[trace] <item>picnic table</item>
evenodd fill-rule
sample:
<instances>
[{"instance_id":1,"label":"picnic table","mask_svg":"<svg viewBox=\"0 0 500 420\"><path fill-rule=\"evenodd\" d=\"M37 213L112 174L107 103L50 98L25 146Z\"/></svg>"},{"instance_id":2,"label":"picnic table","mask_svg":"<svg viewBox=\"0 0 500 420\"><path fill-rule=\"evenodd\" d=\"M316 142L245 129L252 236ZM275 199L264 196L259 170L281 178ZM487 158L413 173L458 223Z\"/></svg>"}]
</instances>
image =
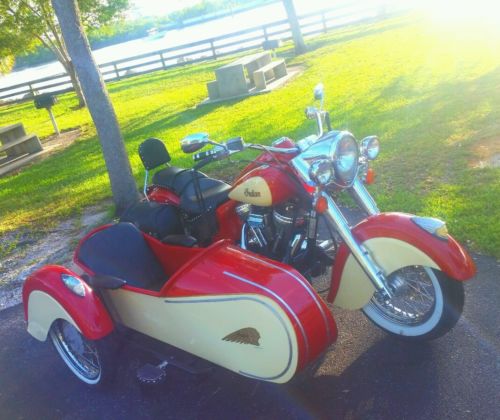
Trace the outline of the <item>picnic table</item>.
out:
<instances>
[{"instance_id":1,"label":"picnic table","mask_svg":"<svg viewBox=\"0 0 500 420\"><path fill-rule=\"evenodd\" d=\"M267 51L242 57L215 70L216 80L212 81L207 84L208 93L211 100L216 99L233 97L248 94L251 89L255 89L262 90L266 88L266 81L275 78L282 77L287 74L284 60L272 61L272 57L271 52Z\"/></svg>"},{"instance_id":2,"label":"picnic table","mask_svg":"<svg viewBox=\"0 0 500 420\"><path fill-rule=\"evenodd\" d=\"M15 158L23 155L36 153L43 149L39 139L35 134L26 134L24 127L22 123L19 123L7 126L0 127L0 140L1 144L0 149L0 153L4 152L7 156L7 158Z\"/></svg>"}]
</instances>

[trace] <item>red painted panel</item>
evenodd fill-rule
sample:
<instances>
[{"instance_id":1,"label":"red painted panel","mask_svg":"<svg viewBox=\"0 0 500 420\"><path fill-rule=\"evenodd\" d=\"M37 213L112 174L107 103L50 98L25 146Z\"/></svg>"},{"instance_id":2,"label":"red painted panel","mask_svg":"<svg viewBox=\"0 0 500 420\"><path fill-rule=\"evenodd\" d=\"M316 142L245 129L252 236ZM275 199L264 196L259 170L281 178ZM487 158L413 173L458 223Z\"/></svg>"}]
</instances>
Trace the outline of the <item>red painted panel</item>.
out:
<instances>
[{"instance_id":1,"label":"red painted panel","mask_svg":"<svg viewBox=\"0 0 500 420\"><path fill-rule=\"evenodd\" d=\"M226 242L219 242L206 249L203 254L193 260L168 281L161 294L170 297L184 297L250 293L267 296L279 304L288 315L298 337L299 355L299 367L301 368L321 354L337 338L337 329L332 316L326 305L302 276L292 268L241 249Z\"/></svg>"},{"instance_id":2,"label":"red painted panel","mask_svg":"<svg viewBox=\"0 0 500 420\"><path fill-rule=\"evenodd\" d=\"M218 227L218 230L213 239L214 242L224 239L228 239L234 242L239 241L243 222L236 213L235 208L240 203L230 200L219 206L216 210L216 215Z\"/></svg>"},{"instance_id":3,"label":"red painted panel","mask_svg":"<svg viewBox=\"0 0 500 420\"><path fill-rule=\"evenodd\" d=\"M180 205L180 199L178 195L174 192L164 187L155 185L148 187L147 192L148 198L153 201L160 203L167 203L176 205Z\"/></svg>"},{"instance_id":4,"label":"red painted panel","mask_svg":"<svg viewBox=\"0 0 500 420\"><path fill-rule=\"evenodd\" d=\"M476 270L474 262L467 252L456 240L449 236L447 240L440 239L423 230L410 220L413 215L401 213L381 213L381 214L369 217L361 222L353 228L353 234L360 243L372 238L385 237L397 239L411 244L429 256L447 276L459 281L465 281L475 276ZM337 254L332 272L332 284L328 297L328 301L333 301L338 290L343 269L350 252L346 245L342 244Z\"/></svg>"},{"instance_id":5,"label":"red painted panel","mask_svg":"<svg viewBox=\"0 0 500 420\"><path fill-rule=\"evenodd\" d=\"M64 285L61 279L61 274L67 274L80 278L75 273L65 267L53 265L48 265L38 270L28 277L23 286L23 301L26 320L27 319L29 295L35 290L39 290L48 294L60 303L71 316L81 330L84 336L91 340L103 338L113 331L114 324L107 310L101 300L88 285L84 282L85 292L85 296L81 297L74 294Z\"/></svg>"}]
</instances>

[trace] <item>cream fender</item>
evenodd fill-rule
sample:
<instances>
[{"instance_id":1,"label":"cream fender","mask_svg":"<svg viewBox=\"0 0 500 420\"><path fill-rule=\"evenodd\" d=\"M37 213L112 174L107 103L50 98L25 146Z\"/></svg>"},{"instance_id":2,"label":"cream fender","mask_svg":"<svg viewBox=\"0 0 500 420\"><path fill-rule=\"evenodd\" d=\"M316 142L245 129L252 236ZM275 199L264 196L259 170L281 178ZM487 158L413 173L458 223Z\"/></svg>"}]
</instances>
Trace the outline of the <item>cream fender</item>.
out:
<instances>
[{"instance_id":1,"label":"cream fender","mask_svg":"<svg viewBox=\"0 0 500 420\"><path fill-rule=\"evenodd\" d=\"M54 321L58 319L62 319L65 320L71 324L81 333L80 329L73 319L60 303L46 293L36 290L35 290L30 293L28 302L27 317L28 326L27 329L30 334L39 341L45 341L51 326Z\"/></svg>"},{"instance_id":2,"label":"cream fender","mask_svg":"<svg viewBox=\"0 0 500 420\"><path fill-rule=\"evenodd\" d=\"M362 245L368 250L376 263L384 272L386 276L397 270L406 266L415 265L420 265L429 267L439 269L439 265L426 254L414 246L401 240L383 237L367 239ZM364 307L370 300L375 290L371 282L357 262L354 257L350 254L344 266L341 277L340 285L333 304L342 308L355 310Z\"/></svg>"}]
</instances>

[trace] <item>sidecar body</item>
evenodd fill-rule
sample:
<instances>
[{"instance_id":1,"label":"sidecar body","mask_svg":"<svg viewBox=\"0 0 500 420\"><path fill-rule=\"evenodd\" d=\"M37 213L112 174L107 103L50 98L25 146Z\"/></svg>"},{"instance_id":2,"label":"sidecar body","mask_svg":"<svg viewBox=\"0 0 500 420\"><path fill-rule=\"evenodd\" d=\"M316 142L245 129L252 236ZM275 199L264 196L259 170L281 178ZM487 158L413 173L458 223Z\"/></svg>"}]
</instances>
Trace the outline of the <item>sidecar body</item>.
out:
<instances>
[{"instance_id":1,"label":"sidecar body","mask_svg":"<svg viewBox=\"0 0 500 420\"><path fill-rule=\"evenodd\" d=\"M35 338L45 341L55 320L62 319L70 323L88 340L97 340L107 336L122 326L176 347L248 377L280 383L287 382L299 371L318 358L337 337L336 325L328 308L304 278L292 268L237 247L227 241L219 241L206 248L202 248L164 244L127 223L102 226L93 231L81 241L75 253L74 261L80 270L71 270L58 266L47 266L37 271L26 280L23 291L23 298L28 330Z\"/></svg>"}]
</instances>

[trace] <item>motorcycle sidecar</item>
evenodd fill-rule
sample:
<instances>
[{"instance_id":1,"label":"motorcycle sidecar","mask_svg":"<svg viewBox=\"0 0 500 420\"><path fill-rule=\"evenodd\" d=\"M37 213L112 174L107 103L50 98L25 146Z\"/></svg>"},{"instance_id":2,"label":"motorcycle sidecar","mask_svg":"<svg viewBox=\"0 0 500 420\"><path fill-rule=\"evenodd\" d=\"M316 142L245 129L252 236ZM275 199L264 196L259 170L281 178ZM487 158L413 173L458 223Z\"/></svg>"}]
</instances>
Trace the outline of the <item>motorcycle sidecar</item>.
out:
<instances>
[{"instance_id":1,"label":"motorcycle sidecar","mask_svg":"<svg viewBox=\"0 0 500 420\"><path fill-rule=\"evenodd\" d=\"M44 341L57 320L62 319L74 326L87 340L96 340L108 336L118 324L164 342L248 377L280 383L287 382L299 371L318 358L337 337L336 325L330 311L305 279L292 268L241 249L226 241L220 241L207 248L175 246L163 243L139 230L131 223L118 223L97 228L81 241L75 253L75 262L84 272L80 275L58 266L46 266L33 274L24 282L23 297L28 330L35 338Z\"/></svg>"}]
</instances>

